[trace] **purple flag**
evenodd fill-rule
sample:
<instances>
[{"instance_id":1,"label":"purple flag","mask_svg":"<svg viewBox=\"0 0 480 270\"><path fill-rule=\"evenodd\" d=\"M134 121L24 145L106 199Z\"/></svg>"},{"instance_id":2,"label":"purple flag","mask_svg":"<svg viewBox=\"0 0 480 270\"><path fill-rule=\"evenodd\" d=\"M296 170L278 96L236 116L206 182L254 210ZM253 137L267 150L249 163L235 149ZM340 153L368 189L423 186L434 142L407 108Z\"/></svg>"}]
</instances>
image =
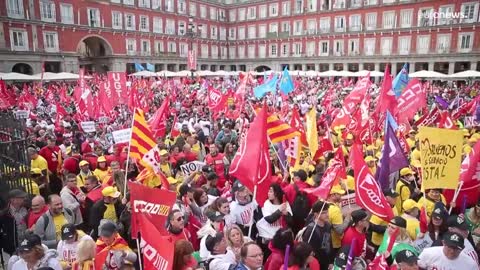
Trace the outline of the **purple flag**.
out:
<instances>
[{"instance_id":1,"label":"purple flag","mask_svg":"<svg viewBox=\"0 0 480 270\"><path fill-rule=\"evenodd\" d=\"M449 107L449 103L446 101L440 96L435 96L435 102L436 100L437 104L439 104L441 109L447 109Z\"/></svg>"},{"instance_id":2,"label":"purple flag","mask_svg":"<svg viewBox=\"0 0 480 270\"><path fill-rule=\"evenodd\" d=\"M353 239L350 246L347 262L345 269L346 270L350 270L352 269L352 265L354 257L354 250L356 243L356 238L353 238Z\"/></svg>"},{"instance_id":3,"label":"purple flag","mask_svg":"<svg viewBox=\"0 0 480 270\"><path fill-rule=\"evenodd\" d=\"M400 144L396 136L390 123L388 121L385 131L385 138L384 145L382 151L382 155L379 166L378 170L376 172L375 178L379 183L382 189L382 190L389 189L394 187L394 183L390 179L390 174L395 172L405 167L409 166L408 162L403 152L403 149Z\"/></svg>"}]
</instances>

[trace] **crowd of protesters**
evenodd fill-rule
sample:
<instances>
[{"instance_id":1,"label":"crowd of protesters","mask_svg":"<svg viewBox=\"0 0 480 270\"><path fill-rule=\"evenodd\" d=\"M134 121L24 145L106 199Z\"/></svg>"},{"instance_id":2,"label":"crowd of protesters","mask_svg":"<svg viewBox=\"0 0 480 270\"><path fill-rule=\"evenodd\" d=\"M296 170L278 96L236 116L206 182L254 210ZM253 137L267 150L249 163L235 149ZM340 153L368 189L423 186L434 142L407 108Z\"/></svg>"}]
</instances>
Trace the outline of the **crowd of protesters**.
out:
<instances>
[{"instance_id":1,"label":"crowd of protesters","mask_svg":"<svg viewBox=\"0 0 480 270\"><path fill-rule=\"evenodd\" d=\"M272 148L272 177L267 199L262 207L255 201L251 190L229 175L229 167L239 146L241 135L254 119L254 109L260 103L252 97L242 109L229 100L226 111L214 117L208 108L203 78L182 80L164 79L146 82L155 99L148 101L147 117L151 117L167 95L174 95L165 136L156 138L161 157L160 169L167 179L171 190L177 192L177 200L169 212L166 227L175 244L172 270L212 270L347 269L367 269L376 256L383 253L390 269L479 269L478 253L480 249L480 200L462 212L456 208L449 214L450 202L446 201L441 189L429 189L422 194L416 131L415 126L406 137L411 149L410 166L400 170L396 178L396 188L382 191L396 215L388 223L365 210L345 204L344 196L355 193L354 173L347 160L353 139L352 133L342 137L343 126L331 130L333 147L344 149L348 177L333 187L325 202L303 191L308 188L318 186L333 156L333 150L315 159L305 148L296 164L286 170ZM11 190L0 214L0 242L4 267L9 270L52 269L94 269L94 256L107 248L108 254L102 269L139 269L138 247L130 234L131 208L124 180L135 181L154 188L163 188L154 176L143 176L133 160L128 161L128 144L113 144L111 131L129 127L132 115L127 106L117 106L107 122L95 118L97 132L82 132L73 103L56 103L42 96L42 91L31 85L9 85L8 89L19 94L25 90L39 98L26 121L29 143L30 172L27 177L32 188L31 195L20 189ZM327 88L335 88L335 106L339 108L351 85L344 81L333 82L316 78L296 80L297 90L288 97L268 96L269 111L278 113L288 124L292 110L298 110L302 118L309 108L316 106L320 118L323 110L318 104ZM429 103L433 102L433 92L449 102L461 97L466 102L477 96L479 84L455 85L432 85ZM383 143L379 133L376 145L365 145L364 158L374 174L377 167ZM239 85L237 79L208 79L208 84L225 92L231 91ZM465 135L464 156L468 153L480 137L475 127L462 128ZM201 170L187 176L179 167L191 161L201 161L205 163ZM428 217L428 232L420 233L420 209L426 205ZM72 90L74 85L67 83L45 83L44 88ZM329 126L319 121L319 138L324 136ZM55 114L61 104L68 113L60 120ZM395 237L392 250L386 247L391 237ZM95 92L96 84L92 80L89 85Z\"/></svg>"}]
</instances>

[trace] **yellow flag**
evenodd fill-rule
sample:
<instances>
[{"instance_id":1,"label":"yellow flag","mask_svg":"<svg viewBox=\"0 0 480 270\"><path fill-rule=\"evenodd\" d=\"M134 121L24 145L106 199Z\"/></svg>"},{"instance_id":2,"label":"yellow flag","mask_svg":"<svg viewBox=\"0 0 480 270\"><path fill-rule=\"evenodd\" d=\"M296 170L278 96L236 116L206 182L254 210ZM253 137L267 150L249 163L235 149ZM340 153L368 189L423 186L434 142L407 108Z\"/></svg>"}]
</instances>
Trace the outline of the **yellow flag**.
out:
<instances>
[{"instance_id":1,"label":"yellow flag","mask_svg":"<svg viewBox=\"0 0 480 270\"><path fill-rule=\"evenodd\" d=\"M306 135L308 144L311 155L313 157L318 149L318 135L316 121L316 110L317 109L313 108L307 113L306 118L306 126L307 124Z\"/></svg>"},{"instance_id":2,"label":"yellow flag","mask_svg":"<svg viewBox=\"0 0 480 270\"><path fill-rule=\"evenodd\" d=\"M463 139L463 132L460 130L456 130L436 128L426 127L420 127L419 130L420 145L422 172L422 190L435 188L450 189L456 189L458 184L461 164Z\"/></svg>"}]
</instances>

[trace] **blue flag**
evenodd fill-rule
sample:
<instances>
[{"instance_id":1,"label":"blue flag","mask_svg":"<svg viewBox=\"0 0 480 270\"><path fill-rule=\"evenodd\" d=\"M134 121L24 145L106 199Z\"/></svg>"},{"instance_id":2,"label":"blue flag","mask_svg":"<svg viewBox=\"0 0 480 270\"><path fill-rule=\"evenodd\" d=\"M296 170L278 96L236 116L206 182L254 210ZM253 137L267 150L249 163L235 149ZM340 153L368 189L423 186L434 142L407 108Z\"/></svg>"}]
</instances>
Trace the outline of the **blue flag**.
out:
<instances>
[{"instance_id":1,"label":"blue flag","mask_svg":"<svg viewBox=\"0 0 480 270\"><path fill-rule=\"evenodd\" d=\"M403 90L407 85L409 81L409 77L408 74L409 72L408 63L405 63L402 69L397 75L395 78L392 83L392 87L395 94L397 98L400 96Z\"/></svg>"},{"instance_id":2,"label":"blue flag","mask_svg":"<svg viewBox=\"0 0 480 270\"><path fill-rule=\"evenodd\" d=\"M145 69L141 64L137 63L135 63L135 68L136 72L140 71L144 71Z\"/></svg>"},{"instance_id":3,"label":"blue flag","mask_svg":"<svg viewBox=\"0 0 480 270\"><path fill-rule=\"evenodd\" d=\"M146 64L146 69L149 71L154 72L155 70L155 66L149 63Z\"/></svg>"},{"instance_id":4,"label":"blue flag","mask_svg":"<svg viewBox=\"0 0 480 270\"><path fill-rule=\"evenodd\" d=\"M398 127L398 125L394 118L388 110L387 111L386 113L387 113L385 121L386 121L385 124L384 128L385 127L390 123L390 124L395 132L397 131Z\"/></svg>"},{"instance_id":5,"label":"blue flag","mask_svg":"<svg viewBox=\"0 0 480 270\"><path fill-rule=\"evenodd\" d=\"M279 88L282 93L286 95L291 92L294 91L294 84L292 79L288 71L287 67L286 66L282 74L282 77Z\"/></svg>"},{"instance_id":6,"label":"blue flag","mask_svg":"<svg viewBox=\"0 0 480 270\"><path fill-rule=\"evenodd\" d=\"M394 188L394 184L390 177L391 174L405 167L408 167L409 165L402 148L397 138L392 126L387 120L387 124L385 128L385 136L384 145L382 149L382 156L380 162L379 167L376 172L375 178L379 182L380 186L383 190Z\"/></svg>"},{"instance_id":7,"label":"blue flag","mask_svg":"<svg viewBox=\"0 0 480 270\"><path fill-rule=\"evenodd\" d=\"M265 94L269 92L273 92L273 94L276 90L276 87L278 79L278 77L276 74L272 79L259 86L255 87L253 93L254 91L254 96L257 98L261 98L266 95Z\"/></svg>"}]
</instances>

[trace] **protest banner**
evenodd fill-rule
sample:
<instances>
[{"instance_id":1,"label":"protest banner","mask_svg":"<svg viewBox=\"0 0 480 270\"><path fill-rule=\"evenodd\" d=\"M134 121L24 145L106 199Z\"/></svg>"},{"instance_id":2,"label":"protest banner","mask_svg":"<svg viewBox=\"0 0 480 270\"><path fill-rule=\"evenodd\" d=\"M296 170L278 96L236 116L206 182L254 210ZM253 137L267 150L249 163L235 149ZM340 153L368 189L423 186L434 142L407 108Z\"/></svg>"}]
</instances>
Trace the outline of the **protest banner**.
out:
<instances>
[{"instance_id":1,"label":"protest banner","mask_svg":"<svg viewBox=\"0 0 480 270\"><path fill-rule=\"evenodd\" d=\"M108 81L109 83L114 97L114 101L116 101L117 102L112 105L116 106L117 105L126 103L128 100L126 73L124 72L108 72Z\"/></svg>"},{"instance_id":2,"label":"protest banner","mask_svg":"<svg viewBox=\"0 0 480 270\"><path fill-rule=\"evenodd\" d=\"M460 169L462 155L463 137L463 131L426 127L420 127L419 129L422 172L422 190L435 188L450 189L456 189L458 184Z\"/></svg>"},{"instance_id":3,"label":"protest banner","mask_svg":"<svg viewBox=\"0 0 480 270\"><path fill-rule=\"evenodd\" d=\"M88 133L91 132L96 132L95 123L94 121L87 121L85 122L81 122L80 124L83 131Z\"/></svg>"},{"instance_id":4,"label":"protest banner","mask_svg":"<svg viewBox=\"0 0 480 270\"><path fill-rule=\"evenodd\" d=\"M197 161L193 161L186 164L180 166L182 171L185 176L189 176L193 173L201 170L203 166L207 165L203 162Z\"/></svg>"},{"instance_id":5,"label":"protest banner","mask_svg":"<svg viewBox=\"0 0 480 270\"><path fill-rule=\"evenodd\" d=\"M24 110L17 110L15 113L15 117L18 119L26 119L28 118L30 113L28 112L30 111Z\"/></svg>"},{"instance_id":6,"label":"protest banner","mask_svg":"<svg viewBox=\"0 0 480 270\"><path fill-rule=\"evenodd\" d=\"M131 128L126 128L128 129L117 130L112 132L113 139L116 144L124 143L128 143L130 141L131 137Z\"/></svg>"},{"instance_id":7,"label":"protest banner","mask_svg":"<svg viewBox=\"0 0 480 270\"><path fill-rule=\"evenodd\" d=\"M480 126L480 123L477 122L474 116L466 116L464 122L465 128L469 128L473 127Z\"/></svg>"}]
</instances>

